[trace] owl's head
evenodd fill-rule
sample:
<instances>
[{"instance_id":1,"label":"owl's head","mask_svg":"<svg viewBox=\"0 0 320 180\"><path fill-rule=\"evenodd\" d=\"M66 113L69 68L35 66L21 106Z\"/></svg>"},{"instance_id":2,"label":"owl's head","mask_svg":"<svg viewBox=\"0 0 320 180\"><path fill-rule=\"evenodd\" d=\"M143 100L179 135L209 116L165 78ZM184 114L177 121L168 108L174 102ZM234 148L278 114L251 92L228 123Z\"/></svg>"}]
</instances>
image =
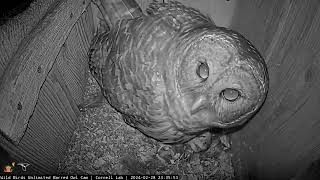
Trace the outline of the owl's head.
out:
<instances>
[{"instance_id":1,"label":"owl's head","mask_svg":"<svg viewBox=\"0 0 320 180\"><path fill-rule=\"evenodd\" d=\"M266 97L268 89L268 75L266 65L263 59L257 50L251 43L238 33L228 29L219 27L210 27L197 30L188 34L184 34L177 46L177 53L172 75L177 99L174 100L175 105L181 107L176 111L176 116L182 120L176 122L176 126L188 133L197 132L208 129L213 127L226 128L240 125L247 121L256 113L263 103Z\"/></svg>"}]
</instances>

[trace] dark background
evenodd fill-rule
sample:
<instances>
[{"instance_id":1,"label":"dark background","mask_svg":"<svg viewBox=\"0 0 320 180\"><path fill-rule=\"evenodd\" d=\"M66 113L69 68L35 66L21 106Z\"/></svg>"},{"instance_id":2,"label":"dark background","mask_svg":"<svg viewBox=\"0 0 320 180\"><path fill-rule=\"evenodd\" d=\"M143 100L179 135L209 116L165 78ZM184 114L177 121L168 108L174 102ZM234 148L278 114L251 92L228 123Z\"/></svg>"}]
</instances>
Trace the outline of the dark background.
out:
<instances>
[{"instance_id":1,"label":"dark background","mask_svg":"<svg viewBox=\"0 0 320 180\"><path fill-rule=\"evenodd\" d=\"M2 2L2 4L0 6L0 25L3 25L8 19L12 18L18 14L22 12L29 7L30 3L34 0L9 0Z\"/></svg>"}]
</instances>

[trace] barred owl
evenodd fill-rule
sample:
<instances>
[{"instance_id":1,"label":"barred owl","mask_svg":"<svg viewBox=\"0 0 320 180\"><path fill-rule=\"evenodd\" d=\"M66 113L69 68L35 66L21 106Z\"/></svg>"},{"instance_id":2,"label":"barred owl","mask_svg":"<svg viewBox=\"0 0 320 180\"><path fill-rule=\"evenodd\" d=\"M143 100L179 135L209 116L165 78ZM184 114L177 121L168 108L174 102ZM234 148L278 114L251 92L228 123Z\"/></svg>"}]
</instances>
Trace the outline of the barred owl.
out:
<instances>
[{"instance_id":1,"label":"barred owl","mask_svg":"<svg viewBox=\"0 0 320 180\"><path fill-rule=\"evenodd\" d=\"M178 2L171 1L166 3L153 1L145 13L133 18L123 18L117 21L110 31L100 33L94 38L89 55L89 64L91 72L98 82L104 96L112 107L121 113L125 122L148 136L164 143L170 144L187 142L196 137L208 132L213 128L228 128L240 125L249 120L263 104L268 90L268 76L265 62L255 47L239 33L229 29L216 26L212 20L195 9L185 6Z\"/></svg>"}]
</instances>

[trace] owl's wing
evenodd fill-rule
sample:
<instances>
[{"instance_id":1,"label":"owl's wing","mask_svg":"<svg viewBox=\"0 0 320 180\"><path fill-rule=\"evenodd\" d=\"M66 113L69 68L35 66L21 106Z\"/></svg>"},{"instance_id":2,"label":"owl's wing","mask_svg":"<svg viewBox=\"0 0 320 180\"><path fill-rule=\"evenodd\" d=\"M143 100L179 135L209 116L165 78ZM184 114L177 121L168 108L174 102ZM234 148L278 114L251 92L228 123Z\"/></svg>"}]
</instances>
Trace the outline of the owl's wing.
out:
<instances>
[{"instance_id":1,"label":"owl's wing","mask_svg":"<svg viewBox=\"0 0 320 180\"><path fill-rule=\"evenodd\" d=\"M103 75L102 72L105 62L110 52L111 46L110 48L111 44L110 37L109 38L110 31L106 32L96 35L93 40L89 50L88 52L89 62L89 68L92 74L97 81L100 86L103 87L102 80Z\"/></svg>"},{"instance_id":2,"label":"owl's wing","mask_svg":"<svg viewBox=\"0 0 320 180\"><path fill-rule=\"evenodd\" d=\"M143 16L143 13L137 2L134 0L92 0L93 4L95 4L99 10L102 15L103 19L106 21L109 28L114 28L118 21L122 19L132 19L138 17Z\"/></svg>"},{"instance_id":3,"label":"owl's wing","mask_svg":"<svg viewBox=\"0 0 320 180\"><path fill-rule=\"evenodd\" d=\"M212 19L208 16L206 16L200 12L200 11L193 8L184 6L182 3L175 1L170 1L165 3L154 0L149 6L146 11L148 15L153 16L160 16L164 17L173 18L179 23L181 29L188 29L199 25L200 26L204 24L207 25L215 25Z\"/></svg>"}]
</instances>

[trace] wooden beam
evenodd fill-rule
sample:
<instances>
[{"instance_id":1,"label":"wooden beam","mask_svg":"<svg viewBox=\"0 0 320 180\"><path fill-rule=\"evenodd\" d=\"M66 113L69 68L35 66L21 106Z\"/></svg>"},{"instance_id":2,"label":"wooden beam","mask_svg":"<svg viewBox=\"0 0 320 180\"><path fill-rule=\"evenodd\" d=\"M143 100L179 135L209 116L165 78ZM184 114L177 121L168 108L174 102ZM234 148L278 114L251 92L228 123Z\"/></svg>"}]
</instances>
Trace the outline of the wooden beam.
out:
<instances>
[{"instance_id":1,"label":"wooden beam","mask_svg":"<svg viewBox=\"0 0 320 180\"><path fill-rule=\"evenodd\" d=\"M40 89L46 78L48 73L52 67L59 52L74 25L86 8L90 2L89 0L59 0L54 3L44 18L29 34L20 45L1 78L0 91L0 129L8 138L17 144L23 135L28 123L29 118L32 114L37 100Z\"/></svg>"},{"instance_id":2,"label":"wooden beam","mask_svg":"<svg viewBox=\"0 0 320 180\"><path fill-rule=\"evenodd\" d=\"M76 105L82 104L85 88L85 86L87 81L86 76L89 70L88 61L88 57L87 55L91 41L93 37L94 30L93 25L93 21L91 9L91 6L89 6L86 12L82 14L81 18L77 22L74 26L63 46L61 47L60 52L56 59L56 63L67 86Z\"/></svg>"},{"instance_id":3,"label":"wooden beam","mask_svg":"<svg viewBox=\"0 0 320 180\"><path fill-rule=\"evenodd\" d=\"M0 60L0 76L1 78L6 68L14 54L17 50L20 44L24 39L39 22L45 15L48 10L51 6L56 0L45 0L47 1L39 0L34 0L26 10L19 14L7 20L4 24L0 26L0 55L1 53Z\"/></svg>"}]
</instances>

